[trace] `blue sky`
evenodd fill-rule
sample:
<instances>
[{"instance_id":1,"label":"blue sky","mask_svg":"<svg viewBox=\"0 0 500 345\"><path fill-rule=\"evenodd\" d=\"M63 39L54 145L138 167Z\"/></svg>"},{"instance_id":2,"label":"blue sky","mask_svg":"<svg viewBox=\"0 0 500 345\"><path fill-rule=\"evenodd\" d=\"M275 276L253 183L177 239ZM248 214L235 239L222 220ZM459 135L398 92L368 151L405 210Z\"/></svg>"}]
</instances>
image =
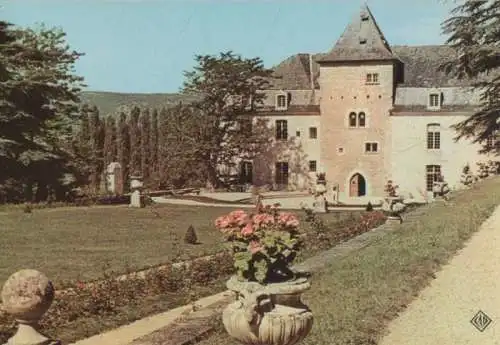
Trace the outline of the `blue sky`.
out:
<instances>
[{"instance_id":1,"label":"blue sky","mask_svg":"<svg viewBox=\"0 0 500 345\"><path fill-rule=\"evenodd\" d=\"M60 27L67 33L67 40L72 48L86 54L76 65L76 72L85 78L89 90L102 91L149 93L156 92L177 92L182 85L184 71L193 68L195 54L216 54L222 51L231 50L246 57L260 56L269 68L293 54L326 52L332 47L353 15L357 13L364 1L350 0L251 0L242 1L214 0L57 0L6 0L0 7L3 19L21 26L31 26L37 23ZM391 45L417 45L440 44L445 41L440 32L440 23L448 17L453 1L425 0L368 0L368 4L378 23Z\"/></svg>"}]
</instances>

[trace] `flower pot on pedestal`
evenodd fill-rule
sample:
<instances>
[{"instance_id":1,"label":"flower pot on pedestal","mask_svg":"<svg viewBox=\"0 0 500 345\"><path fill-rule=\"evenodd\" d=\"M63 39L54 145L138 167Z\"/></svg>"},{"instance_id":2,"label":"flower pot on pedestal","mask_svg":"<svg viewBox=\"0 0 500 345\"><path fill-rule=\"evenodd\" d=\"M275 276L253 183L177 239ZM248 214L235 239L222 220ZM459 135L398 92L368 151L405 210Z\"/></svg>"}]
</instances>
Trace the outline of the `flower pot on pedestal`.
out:
<instances>
[{"instance_id":1,"label":"flower pot on pedestal","mask_svg":"<svg viewBox=\"0 0 500 345\"><path fill-rule=\"evenodd\" d=\"M390 197L386 197L383 202L382 209L387 215L387 224L399 224L403 222L401 215L401 213L405 210L406 206L403 202L403 198L399 196L394 196Z\"/></svg>"},{"instance_id":2,"label":"flower pot on pedestal","mask_svg":"<svg viewBox=\"0 0 500 345\"><path fill-rule=\"evenodd\" d=\"M292 213L278 211L277 207L261 206L256 207L255 213L249 214L241 210L234 211L216 219L215 225L222 232L233 255L237 274L227 281L227 287L238 294L238 299L223 311L223 324L229 335L245 345L295 345L310 333L313 322L313 313L301 302L301 294L311 287L308 274L294 272L291 267L301 247L301 235L298 218Z\"/></svg>"},{"instance_id":3,"label":"flower pot on pedestal","mask_svg":"<svg viewBox=\"0 0 500 345\"><path fill-rule=\"evenodd\" d=\"M230 336L244 344L252 345L256 344L263 345L293 345L298 343L308 335L313 325L313 315L307 306L302 303L300 295L311 287L310 283L305 276L297 279L281 283L272 283L264 285L254 282L239 281L234 275L227 283L227 287L238 293L238 299L223 311L223 325Z\"/></svg>"}]
</instances>

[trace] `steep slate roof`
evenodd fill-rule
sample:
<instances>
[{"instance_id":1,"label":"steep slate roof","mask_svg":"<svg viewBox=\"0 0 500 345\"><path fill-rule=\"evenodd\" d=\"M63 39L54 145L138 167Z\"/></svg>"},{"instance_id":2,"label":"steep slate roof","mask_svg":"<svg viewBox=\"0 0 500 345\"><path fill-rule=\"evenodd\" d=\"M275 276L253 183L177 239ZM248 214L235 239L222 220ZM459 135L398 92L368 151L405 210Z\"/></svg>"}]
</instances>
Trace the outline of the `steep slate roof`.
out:
<instances>
[{"instance_id":1,"label":"steep slate roof","mask_svg":"<svg viewBox=\"0 0 500 345\"><path fill-rule=\"evenodd\" d=\"M441 87L464 86L470 86L473 81L469 79L465 79L459 80L450 76L446 75L443 71L439 71L439 66L451 58L453 58L456 53L452 47L445 45L430 45L426 46L393 46L393 51L404 64L404 82L398 86L421 87Z\"/></svg>"},{"instance_id":2,"label":"steep slate roof","mask_svg":"<svg viewBox=\"0 0 500 345\"><path fill-rule=\"evenodd\" d=\"M368 60L393 60L395 58L388 43L376 22L368 6L366 4L362 6L360 13L354 16L331 51L318 62L338 62Z\"/></svg>"}]
</instances>

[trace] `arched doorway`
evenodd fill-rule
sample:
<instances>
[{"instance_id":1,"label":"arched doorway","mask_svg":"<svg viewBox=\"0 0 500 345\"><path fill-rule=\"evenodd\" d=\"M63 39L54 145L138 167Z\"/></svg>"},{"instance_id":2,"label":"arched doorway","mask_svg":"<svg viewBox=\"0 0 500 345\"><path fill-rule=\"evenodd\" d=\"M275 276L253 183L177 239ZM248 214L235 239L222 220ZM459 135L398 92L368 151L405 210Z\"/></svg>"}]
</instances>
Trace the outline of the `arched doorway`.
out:
<instances>
[{"instance_id":1,"label":"arched doorway","mask_svg":"<svg viewBox=\"0 0 500 345\"><path fill-rule=\"evenodd\" d=\"M352 197L358 197L365 196L366 194L366 181L364 177L360 174L356 173L350 178L349 183L349 196Z\"/></svg>"}]
</instances>

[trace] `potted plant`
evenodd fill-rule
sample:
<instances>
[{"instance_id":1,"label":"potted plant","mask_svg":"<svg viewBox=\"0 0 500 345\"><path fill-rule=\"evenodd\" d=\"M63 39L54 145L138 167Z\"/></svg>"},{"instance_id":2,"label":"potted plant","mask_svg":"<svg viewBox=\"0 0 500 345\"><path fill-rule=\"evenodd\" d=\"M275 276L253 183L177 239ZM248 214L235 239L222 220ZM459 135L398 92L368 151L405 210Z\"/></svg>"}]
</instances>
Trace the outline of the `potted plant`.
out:
<instances>
[{"instance_id":1,"label":"potted plant","mask_svg":"<svg viewBox=\"0 0 500 345\"><path fill-rule=\"evenodd\" d=\"M406 208L406 206L403 202L403 196L398 195L397 191L399 187L398 185L394 185L392 180L388 180L385 187L386 196L384 197L384 201L382 205L382 209L387 215L387 221L391 223L402 223L402 219L401 214Z\"/></svg>"},{"instance_id":2,"label":"potted plant","mask_svg":"<svg viewBox=\"0 0 500 345\"><path fill-rule=\"evenodd\" d=\"M469 164L466 164L463 169L462 171L461 182L466 188L469 188L474 182L474 177L471 172L471 170Z\"/></svg>"},{"instance_id":3,"label":"potted plant","mask_svg":"<svg viewBox=\"0 0 500 345\"><path fill-rule=\"evenodd\" d=\"M292 270L291 266L301 246L299 234L299 222L295 214L279 211L277 205L264 207L260 203L253 215L241 210L235 211L216 219L215 224L218 230L222 232L233 256L236 274L227 281L227 288L237 293L237 300L223 311L223 325L230 336L245 344L280 345L293 345L305 338L311 330L313 322L313 313L301 302L301 294L310 288L309 274Z\"/></svg>"},{"instance_id":4,"label":"potted plant","mask_svg":"<svg viewBox=\"0 0 500 345\"><path fill-rule=\"evenodd\" d=\"M450 191L450 189L447 182L445 181L443 176L441 174L433 184L433 190L434 198L438 200L448 200L448 195Z\"/></svg>"}]
</instances>

